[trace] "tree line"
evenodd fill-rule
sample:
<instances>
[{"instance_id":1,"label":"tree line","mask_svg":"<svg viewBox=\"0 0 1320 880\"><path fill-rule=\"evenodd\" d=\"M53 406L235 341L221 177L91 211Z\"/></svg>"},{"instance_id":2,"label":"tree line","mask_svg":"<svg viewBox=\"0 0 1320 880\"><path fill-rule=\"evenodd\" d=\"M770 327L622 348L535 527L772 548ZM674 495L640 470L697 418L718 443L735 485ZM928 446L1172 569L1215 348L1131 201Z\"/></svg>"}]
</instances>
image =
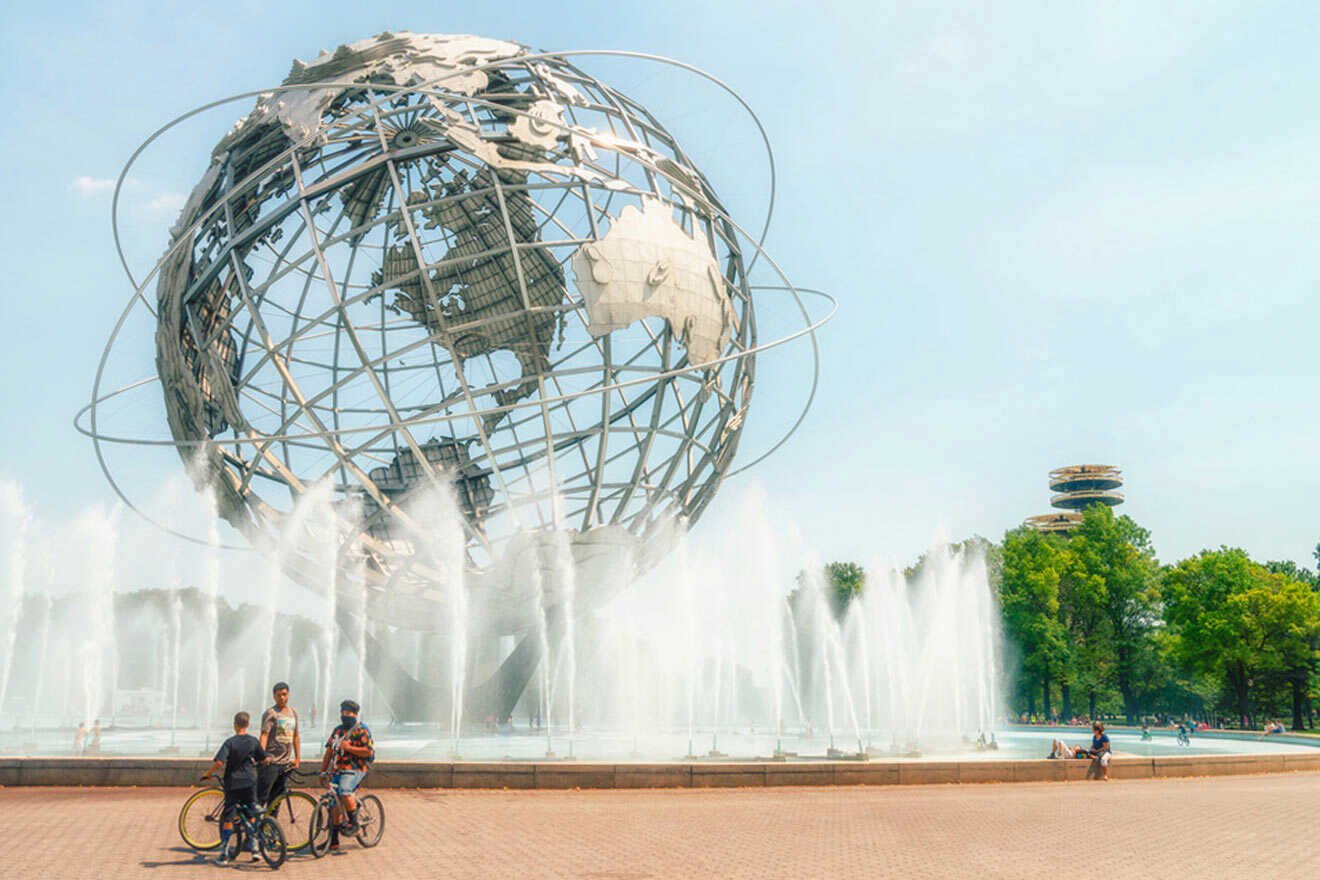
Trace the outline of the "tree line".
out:
<instances>
[{"instance_id":1,"label":"tree line","mask_svg":"<svg viewBox=\"0 0 1320 880\"><path fill-rule=\"evenodd\" d=\"M1315 713L1312 703L1320 661L1320 578L1290 561L1259 563L1239 548L1208 549L1171 565L1161 565L1155 557L1148 532L1126 516L1115 516L1111 509L1097 504L1086 511L1081 523L1067 535L1021 527L1005 533L997 589L1003 614L1014 710L1046 718L1121 714L1131 724L1146 716L1190 716L1254 728L1266 717L1291 718L1293 730L1313 726Z\"/></svg>"},{"instance_id":2,"label":"tree line","mask_svg":"<svg viewBox=\"0 0 1320 880\"><path fill-rule=\"evenodd\" d=\"M999 544L977 537L969 540L985 551L991 588L999 599L1004 635L1008 709L1013 715L1041 719L1120 717L1133 724L1150 717L1192 717L1220 725L1259 728L1267 718L1290 718L1293 730L1315 727L1320 720L1313 697L1320 685L1320 576L1289 561L1256 561L1240 548L1207 549L1171 565L1158 562L1148 532L1126 515L1118 516L1107 506L1093 505L1069 533L1046 533L1024 526L1007 531ZM853 563L830 563L825 573L836 615L863 589L862 570ZM1314 555L1320 564L1320 543Z\"/></svg>"}]
</instances>

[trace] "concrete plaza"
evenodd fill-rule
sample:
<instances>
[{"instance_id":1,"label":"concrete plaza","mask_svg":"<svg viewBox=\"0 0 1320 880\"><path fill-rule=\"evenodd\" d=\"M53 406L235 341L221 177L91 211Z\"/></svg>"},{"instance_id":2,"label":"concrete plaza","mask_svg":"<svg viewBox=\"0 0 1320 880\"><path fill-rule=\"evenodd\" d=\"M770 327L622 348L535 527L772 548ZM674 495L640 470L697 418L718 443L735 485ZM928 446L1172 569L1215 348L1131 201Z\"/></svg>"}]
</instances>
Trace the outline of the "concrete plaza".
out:
<instances>
[{"instance_id":1,"label":"concrete plaza","mask_svg":"<svg viewBox=\"0 0 1320 880\"><path fill-rule=\"evenodd\" d=\"M1310 876L1320 871L1315 819L1320 813L1320 772L1210 778L1021 784L690 790L509 791L487 790L381 790L389 819L382 846L370 851L348 843L343 854L319 860L292 857L281 873L311 877L594 878L601 880L656 878L1002 878L1104 876L1229 878L1265 872L1264 876ZM215 876L216 868L197 859L178 837L175 820L186 790L175 788L31 788L0 788L6 846L3 862L5 876L88 878Z\"/></svg>"}]
</instances>

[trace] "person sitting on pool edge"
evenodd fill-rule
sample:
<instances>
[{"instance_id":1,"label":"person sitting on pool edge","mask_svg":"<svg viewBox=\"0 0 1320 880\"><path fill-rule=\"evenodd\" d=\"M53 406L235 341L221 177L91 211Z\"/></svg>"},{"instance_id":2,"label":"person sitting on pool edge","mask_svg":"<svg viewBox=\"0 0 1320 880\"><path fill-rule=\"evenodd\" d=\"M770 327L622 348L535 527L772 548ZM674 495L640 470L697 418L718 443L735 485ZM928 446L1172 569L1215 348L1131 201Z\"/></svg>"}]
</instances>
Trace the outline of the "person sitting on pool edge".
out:
<instances>
[{"instance_id":1,"label":"person sitting on pool edge","mask_svg":"<svg viewBox=\"0 0 1320 880\"><path fill-rule=\"evenodd\" d=\"M1049 759L1070 759L1074 758L1083 759L1089 758L1090 755L1085 747L1073 747L1069 746L1060 739L1052 739L1052 746L1050 754L1048 756Z\"/></svg>"},{"instance_id":2,"label":"person sitting on pool edge","mask_svg":"<svg viewBox=\"0 0 1320 880\"><path fill-rule=\"evenodd\" d=\"M216 864L229 864L229 841L232 834L235 814L238 809L249 811L255 808L257 781L257 764L266 764L270 760L257 738L247 734L250 718L248 712L238 712L233 719L234 735L222 744L211 766L201 778L205 780L223 765L224 806L221 816L220 845ZM247 842L252 861L259 861L257 842L255 836Z\"/></svg>"},{"instance_id":3,"label":"person sitting on pool edge","mask_svg":"<svg viewBox=\"0 0 1320 880\"><path fill-rule=\"evenodd\" d=\"M1109 765L1112 753L1109 738L1105 732L1104 724L1096 720L1093 724L1093 735L1090 753L1093 761L1097 763L1102 773L1100 780L1109 781Z\"/></svg>"}]
</instances>

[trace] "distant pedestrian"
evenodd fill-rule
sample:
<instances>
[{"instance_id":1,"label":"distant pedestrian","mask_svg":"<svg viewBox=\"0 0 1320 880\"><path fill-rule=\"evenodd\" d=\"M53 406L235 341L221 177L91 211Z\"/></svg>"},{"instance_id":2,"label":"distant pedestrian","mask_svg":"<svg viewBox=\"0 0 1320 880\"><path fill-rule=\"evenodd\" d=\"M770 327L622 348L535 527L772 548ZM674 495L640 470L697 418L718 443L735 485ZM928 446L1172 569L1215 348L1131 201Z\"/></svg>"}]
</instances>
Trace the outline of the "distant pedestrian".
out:
<instances>
[{"instance_id":1,"label":"distant pedestrian","mask_svg":"<svg viewBox=\"0 0 1320 880\"><path fill-rule=\"evenodd\" d=\"M73 753L76 757L84 754L88 735L88 730L85 722L80 722L74 738Z\"/></svg>"},{"instance_id":2,"label":"distant pedestrian","mask_svg":"<svg viewBox=\"0 0 1320 880\"><path fill-rule=\"evenodd\" d=\"M101 739L102 731L100 719L96 719L92 729L89 750L94 753L99 753L101 748Z\"/></svg>"}]
</instances>

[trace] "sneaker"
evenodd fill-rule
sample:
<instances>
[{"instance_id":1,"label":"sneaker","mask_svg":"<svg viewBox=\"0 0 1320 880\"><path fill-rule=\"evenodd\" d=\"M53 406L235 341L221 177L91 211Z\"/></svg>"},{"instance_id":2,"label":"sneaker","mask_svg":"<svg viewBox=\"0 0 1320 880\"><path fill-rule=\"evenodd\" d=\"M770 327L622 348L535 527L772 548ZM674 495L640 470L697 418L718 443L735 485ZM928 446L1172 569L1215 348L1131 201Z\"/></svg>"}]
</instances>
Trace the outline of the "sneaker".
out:
<instances>
[{"instance_id":1,"label":"sneaker","mask_svg":"<svg viewBox=\"0 0 1320 880\"><path fill-rule=\"evenodd\" d=\"M231 865L233 861L231 858L227 848L216 858L214 863L219 866L226 866Z\"/></svg>"}]
</instances>

